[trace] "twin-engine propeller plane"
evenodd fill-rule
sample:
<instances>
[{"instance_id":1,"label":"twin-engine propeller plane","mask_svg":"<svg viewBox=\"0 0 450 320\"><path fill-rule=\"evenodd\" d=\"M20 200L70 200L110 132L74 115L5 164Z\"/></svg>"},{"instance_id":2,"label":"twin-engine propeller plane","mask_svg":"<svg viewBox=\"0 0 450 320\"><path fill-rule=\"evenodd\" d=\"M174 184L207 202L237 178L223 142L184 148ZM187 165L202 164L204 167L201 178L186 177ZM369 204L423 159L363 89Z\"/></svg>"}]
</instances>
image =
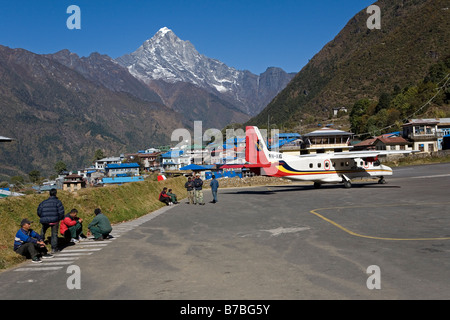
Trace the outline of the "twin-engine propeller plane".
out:
<instances>
[{"instance_id":1,"label":"twin-engine propeller plane","mask_svg":"<svg viewBox=\"0 0 450 320\"><path fill-rule=\"evenodd\" d=\"M319 189L322 184L329 183L343 183L346 188L350 188L352 180L359 178L377 178L380 184L386 183L385 176L390 176L394 173L391 168L380 164L377 156L391 154L406 154L414 151L387 151L383 150L327 153L302 155L291 155L278 152L269 151L259 129L253 126L246 127L246 161L261 170L261 175L285 178L290 180L307 181L314 182L314 187Z\"/></svg>"}]
</instances>

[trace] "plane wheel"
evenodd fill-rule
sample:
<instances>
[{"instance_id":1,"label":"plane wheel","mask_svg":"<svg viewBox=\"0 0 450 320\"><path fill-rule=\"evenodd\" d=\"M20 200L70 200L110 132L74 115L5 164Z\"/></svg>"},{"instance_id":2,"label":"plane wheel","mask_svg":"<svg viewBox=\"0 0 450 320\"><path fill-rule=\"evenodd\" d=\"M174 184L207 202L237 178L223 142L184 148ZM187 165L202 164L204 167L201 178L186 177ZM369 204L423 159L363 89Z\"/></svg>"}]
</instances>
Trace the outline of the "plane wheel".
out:
<instances>
[{"instance_id":1,"label":"plane wheel","mask_svg":"<svg viewBox=\"0 0 450 320\"><path fill-rule=\"evenodd\" d=\"M347 188L351 188L351 182L349 181L344 181L344 187Z\"/></svg>"},{"instance_id":2,"label":"plane wheel","mask_svg":"<svg viewBox=\"0 0 450 320\"><path fill-rule=\"evenodd\" d=\"M317 182L314 182L314 188L319 189L321 186L321 184Z\"/></svg>"},{"instance_id":3,"label":"plane wheel","mask_svg":"<svg viewBox=\"0 0 450 320\"><path fill-rule=\"evenodd\" d=\"M378 184L386 184L386 179L385 181L384 177L381 177L378 182Z\"/></svg>"}]
</instances>

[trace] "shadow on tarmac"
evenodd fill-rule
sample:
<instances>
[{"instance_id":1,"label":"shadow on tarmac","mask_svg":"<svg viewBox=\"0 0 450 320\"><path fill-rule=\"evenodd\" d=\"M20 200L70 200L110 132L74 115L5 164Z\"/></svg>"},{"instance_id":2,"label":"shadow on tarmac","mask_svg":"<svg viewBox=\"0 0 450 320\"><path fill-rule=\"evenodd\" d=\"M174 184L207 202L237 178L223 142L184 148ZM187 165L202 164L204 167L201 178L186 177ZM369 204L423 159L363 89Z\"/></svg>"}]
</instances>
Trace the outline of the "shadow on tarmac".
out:
<instances>
[{"instance_id":1,"label":"shadow on tarmac","mask_svg":"<svg viewBox=\"0 0 450 320\"><path fill-rule=\"evenodd\" d=\"M260 195L275 194L281 192L311 191L318 191L322 189L347 189L341 184L324 184L318 189L311 185L299 185L293 186L289 185L281 186L262 186L258 188L268 188L264 190L246 190L226 191L224 190L220 193L225 194L262 194ZM350 190L353 188L380 188L384 189L395 188L401 188L400 186L394 185L390 185L374 183L362 183L352 184L352 187L346 190Z\"/></svg>"}]
</instances>

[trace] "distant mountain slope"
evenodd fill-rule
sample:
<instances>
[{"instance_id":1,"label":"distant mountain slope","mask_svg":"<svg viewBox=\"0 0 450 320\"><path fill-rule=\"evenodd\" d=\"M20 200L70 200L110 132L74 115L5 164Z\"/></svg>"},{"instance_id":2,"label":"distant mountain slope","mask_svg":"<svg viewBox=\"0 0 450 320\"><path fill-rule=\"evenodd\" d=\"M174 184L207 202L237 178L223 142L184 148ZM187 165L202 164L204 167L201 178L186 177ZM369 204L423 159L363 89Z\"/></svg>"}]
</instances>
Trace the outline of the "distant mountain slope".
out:
<instances>
[{"instance_id":1,"label":"distant mountain slope","mask_svg":"<svg viewBox=\"0 0 450 320\"><path fill-rule=\"evenodd\" d=\"M395 86L402 88L408 85L414 84L423 79L432 65L450 53L450 12L448 0L382 0L375 3L381 8L382 16L381 30L368 30L366 23L369 16L364 9L350 20L343 30L316 55L297 75L281 93L257 116L248 121L249 124L260 125L266 124L269 115L272 123L292 127L310 116L327 116L333 107L351 107L356 100L363 98L377 99L383 92L391 92Z\"/></svg>"},{"instance_id":2,"label":"distant mountain slope","mask_svg":"<svg viewBox=\"0 0 450 320\"><path fill-rule=\"evenodd\" d=\"M222 62L205 56L199 53L189 41L184 41L177 37L173 31L167 28L162 28L157 33L134 52L115 59L118 63L127 68L134 76L148 84L156 80L161 80L172 84L181 82L192 84L215 95L221 100L226 101L242 112L251 116L255 115L267 105L289 82L295 76L277 68L269 68L262 75L255 75L248 71L241 71L228 66Z\"/></svg>"},{"instance_id":3,"label":"distant mountain slope","mask_svg":"<svg viewBox=\"0 0 450 320\"><path fill-rule=\"evenodd\" d=\"M204 129L213 128L221 129L231 123L240 123L248 120L251 117L244 113L231 103L217 95L188 82L181 82L169 83L162 80L155 80L148 83L149 88L158 93L164 103L178 113L183 116L183 121L188 128L192 128L194 121L202 121L202 125Z\"/></svg>"},{"instance_id":4,"label":"distant mountain slope","mask_svg":"<svg viewBox=\"0 0 450 320\"><path fill-rule=\"evenodd\" d=\"M117 154L156 144L169 142L171 133L175 128L183 127L181 117L172 110L157 102L147 102L125 92L112 91L99 83L91 81L80 73L58 62L53 58L35 54L22 49L11 49L0 45L0 126L2 134L18 140L7 145L3 144L0 149L0 173L12 175L16 172L28 172L35 168L47 174L53 173L55 163L61 159L71 168L81 168L89 164L96 149L103 149L108 154Z\"/></svg>"},{"instance_id":5,"label":"distant mountain slope","mask_svg":"<svg viewBox=\"0 0 450 320\"><path fill-rule=\"evenodd\" d=\"M142 100L155 103L164 104L158 94L151 90L150 88L130 74L126 68L124 68L107 55L102 55L95 52L88 57L80 57L66 49L53 54L44 55L76 71L92 82L100 84L109 89L116 92L127 92Z\"/></svg>"}]
</instances>

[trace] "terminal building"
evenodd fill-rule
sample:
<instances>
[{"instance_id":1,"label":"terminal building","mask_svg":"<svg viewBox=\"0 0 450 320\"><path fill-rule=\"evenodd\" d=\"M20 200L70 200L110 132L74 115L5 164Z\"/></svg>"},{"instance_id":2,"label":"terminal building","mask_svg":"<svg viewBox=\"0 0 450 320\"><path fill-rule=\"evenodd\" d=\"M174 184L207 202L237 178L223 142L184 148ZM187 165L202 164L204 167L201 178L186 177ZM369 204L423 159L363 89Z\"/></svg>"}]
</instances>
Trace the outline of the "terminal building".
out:
<instances>
[{"instance_id":1,"label":"terminal building","mask_svg":"<svg viewBox=\"0 0 450 320\"><path fill-rule=\"evenodd\" d=\"M348 132L331 128L326 127L301 136L303 141L301 145L300 154L313 154L326 153L343 152L347 152L353 148L350 143L353 136L353 133Z\"/></svg>"},{"instance_id":2,"label":"terminal building","mask_svg":"<svg viewBox=\"0 0 450 320\"><path fill-rule=\"evenodd\" d=\"M448 139L450 135L450 118L436 118L432 119L413 119L403 125L403 137L411 141L414 150L418 150L422 152L435 152L435 151L448 149Z\"/></svg>"}]
</instances>

